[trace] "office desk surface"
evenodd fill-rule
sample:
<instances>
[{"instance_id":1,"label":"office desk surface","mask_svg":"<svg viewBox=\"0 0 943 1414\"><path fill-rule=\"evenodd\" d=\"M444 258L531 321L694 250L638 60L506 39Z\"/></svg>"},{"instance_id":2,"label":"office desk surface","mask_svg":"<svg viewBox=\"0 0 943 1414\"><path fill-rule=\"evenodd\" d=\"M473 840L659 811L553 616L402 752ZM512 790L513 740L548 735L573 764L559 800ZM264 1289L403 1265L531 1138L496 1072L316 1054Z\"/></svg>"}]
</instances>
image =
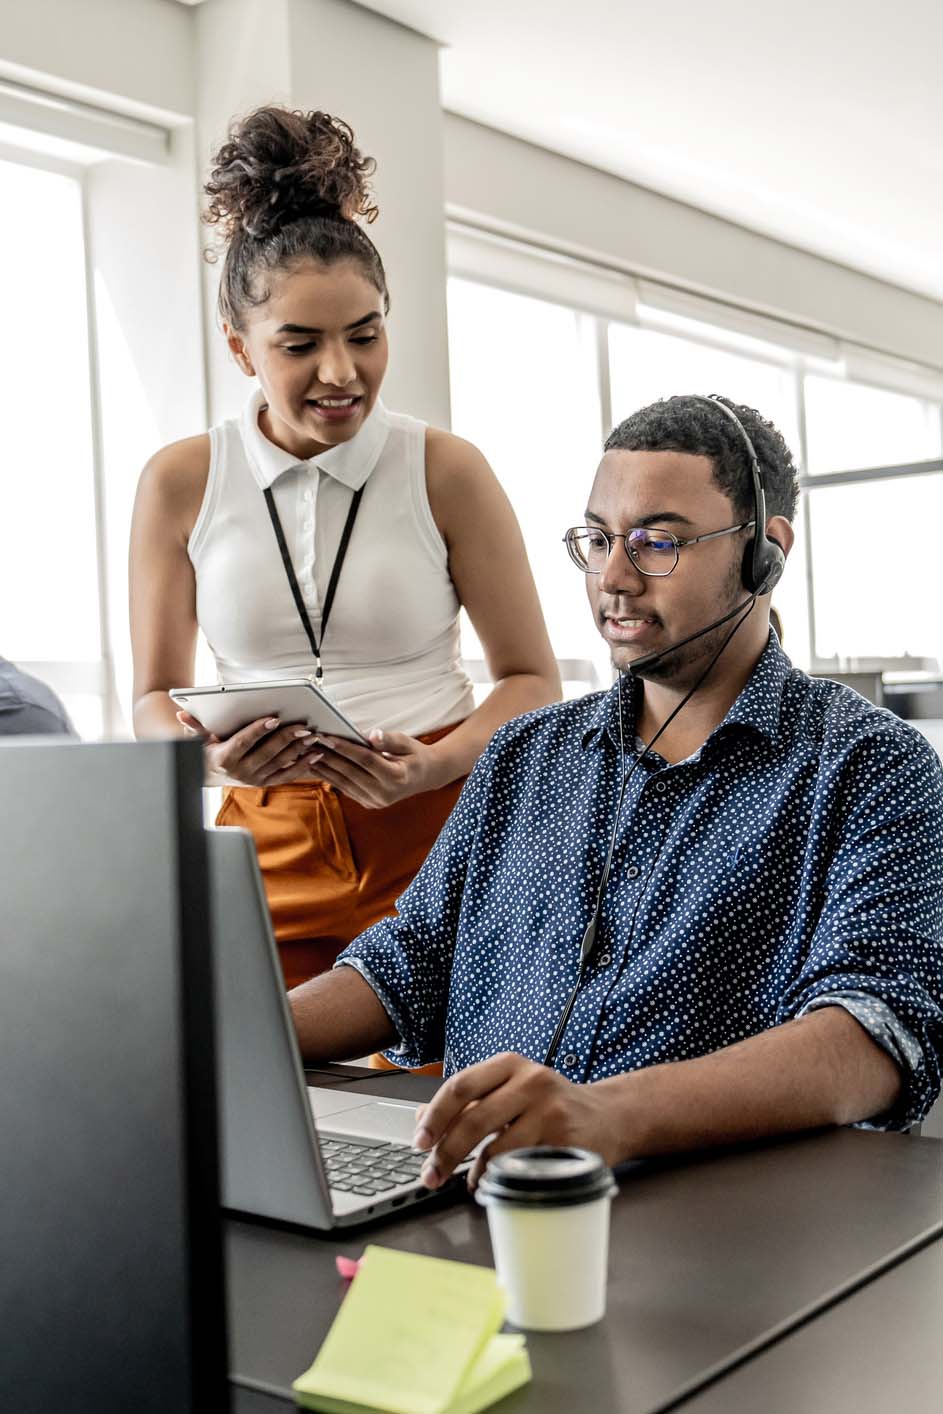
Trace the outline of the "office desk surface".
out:
<instances>
[{"instance_id":1,"label":"office desk surface","mask_svg":"<svg viewBox=\"0 0 943 1414\"><path fill-rule=\"evenodd\" d=\"M937 1239L716 1383L684 1403L682 1414L792 1414L796 1411L827 1410L829 1414L886 1414L890 1409L925 1414L943 1409L943 1240Z\"/></svg>"},{"instance_id":2,"label":"office desk surface","mask_svg":"<svg viewBox=\"0 0 943 1414\"><path fill-rule=\"evenodd\" d=\"M535 1381L501 1405L506 1414L570 1414L578 1408L646 1414L663 1409L829 1302L933 1233L943 1233L943 1142L843 1129L731 1152L668 1162L630 1164L619 1172L619 1193L613 1204L607 1317L586 1332L528 1337ZM468 1198L450 1205L387 1220L355 1234L320 1235L281 1230L231 1218L228 1224L230 1351L234 1377L287 1393L291 1380L312 1362L346 1289L334 1271L335 1254L358 1256L367 1242L490 1266L491 1252L484 1212ZM417 1077L393 1076L375 1088L423 1099L436 1085ZM235 1408L245 1414L262 1414L270 1402L241 1390Z\"/></svg>"}]
</instances>

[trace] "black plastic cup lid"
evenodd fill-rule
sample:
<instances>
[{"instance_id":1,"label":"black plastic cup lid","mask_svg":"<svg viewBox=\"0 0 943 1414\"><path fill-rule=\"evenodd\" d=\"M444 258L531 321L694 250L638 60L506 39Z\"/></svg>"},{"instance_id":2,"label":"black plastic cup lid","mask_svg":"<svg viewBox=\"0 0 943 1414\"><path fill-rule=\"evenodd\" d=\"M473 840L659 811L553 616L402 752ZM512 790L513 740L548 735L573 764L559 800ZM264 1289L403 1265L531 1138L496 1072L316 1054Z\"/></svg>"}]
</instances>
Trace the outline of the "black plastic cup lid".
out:
<instances>
[{"instance_id":1,"label":"black plastic cup lid","mask_svg":"<svg viewBox=\"0 0 943 1414\"><path fill-rule=\"evenodd\" d=\"M510 1151L491 1159L477 1188L476 1199L483 1204L495 1202L534 1206L555 1207L583 1204L615 1193L616 1186L610 1169L598 1154L578 1147L537 1146Z\"/></svg>"}]
</instances>

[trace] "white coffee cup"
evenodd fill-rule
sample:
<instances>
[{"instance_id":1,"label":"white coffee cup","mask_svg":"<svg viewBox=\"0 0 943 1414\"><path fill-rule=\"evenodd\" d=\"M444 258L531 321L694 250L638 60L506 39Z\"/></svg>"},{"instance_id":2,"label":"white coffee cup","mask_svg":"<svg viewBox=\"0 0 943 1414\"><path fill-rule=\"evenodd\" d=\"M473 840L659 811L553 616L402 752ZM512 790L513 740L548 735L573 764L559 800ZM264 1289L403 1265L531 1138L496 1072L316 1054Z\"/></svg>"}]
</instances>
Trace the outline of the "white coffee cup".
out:
<instances>
[{"instance_id":1,"label":"white coffee cup","mask_svg":"<svg viewBox=\"0 0 943 1414\"><path fill-rule=\"evenodd\" d=\"M475 1195L486 1208L497 1274L507 1296L507 1317L514 1325L528 1330L562 1331L582 1328L600 1320L605 1313L610 1201L616 1189L611 1171L598 1154L579 1148L542 1146L511 1151L491 1159Z\"/></svg>"}]
</instances>

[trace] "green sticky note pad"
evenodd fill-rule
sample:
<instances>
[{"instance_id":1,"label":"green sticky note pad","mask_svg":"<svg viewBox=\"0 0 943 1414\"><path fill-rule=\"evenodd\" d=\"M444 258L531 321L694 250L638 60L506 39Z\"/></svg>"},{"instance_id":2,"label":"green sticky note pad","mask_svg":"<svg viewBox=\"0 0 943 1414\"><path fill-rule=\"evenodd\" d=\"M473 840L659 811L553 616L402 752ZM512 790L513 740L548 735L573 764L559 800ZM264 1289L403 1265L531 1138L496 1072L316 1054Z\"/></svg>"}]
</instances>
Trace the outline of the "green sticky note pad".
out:
<instances>
[{"instance_id":1,"label":"green sticky note pad","mask_svg":"<svg viewBox=\"0 0 943 1414\"><path fill-rule=\"evenodd\" d=\"M335 1414L371 1409L394 1414L473 1414L531 1378L523 1336L496 1334L504 1316L504 1297L492 1269L371 1246L312 1366L292 1384L295 1398L304 1407Z\"/></svg>"}]
</instances>

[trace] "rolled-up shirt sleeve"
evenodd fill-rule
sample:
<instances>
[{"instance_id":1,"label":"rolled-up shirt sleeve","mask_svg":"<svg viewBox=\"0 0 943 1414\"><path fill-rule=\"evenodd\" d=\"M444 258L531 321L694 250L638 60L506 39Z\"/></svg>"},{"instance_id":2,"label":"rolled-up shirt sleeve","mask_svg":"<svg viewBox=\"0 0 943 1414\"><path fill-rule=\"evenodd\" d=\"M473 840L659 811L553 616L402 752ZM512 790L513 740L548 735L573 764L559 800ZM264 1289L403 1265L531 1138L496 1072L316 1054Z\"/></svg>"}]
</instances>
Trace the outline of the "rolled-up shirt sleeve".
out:
<instances>
[{"instance_id":1,"label":"rolled-up shirt sleeve","mask_svg":"<svg viewBox=\"0 0 943 1414\"><path fill-rule=\"evenodd\" d=\"M477 762L451 814L419 873L396 903L397 912L359 935L338 957L335 966L350 966L359 972L375 992L399 1034L399 1045L386 1052L393 1062L410 1069L443 1059L446 1020L453 956L468 862L480 824L482 800L486 797L494 750L494 740Z\"/></svg>"},{"instance_id":2,"label":"rolled-up shirt sleeve","mask_svg":"<svg viewBox=\"0 0 943 1414\"><path fill-rule=\"evenodd\" d=\"M834 792L831 816L837 839L824 882L822 908L801 970L781 998L777 1018L780 1023L827 1004L843 1005L899 1065L902 1091L892 1110L868 1120L881 1129L905 1129L922 1120L940 1092L943 1054L943 773L937 754L916 732L895 738L892 750L880 735L863 739L841 764L839 777L830 784Z\"/></svg>"}]
</instances>

